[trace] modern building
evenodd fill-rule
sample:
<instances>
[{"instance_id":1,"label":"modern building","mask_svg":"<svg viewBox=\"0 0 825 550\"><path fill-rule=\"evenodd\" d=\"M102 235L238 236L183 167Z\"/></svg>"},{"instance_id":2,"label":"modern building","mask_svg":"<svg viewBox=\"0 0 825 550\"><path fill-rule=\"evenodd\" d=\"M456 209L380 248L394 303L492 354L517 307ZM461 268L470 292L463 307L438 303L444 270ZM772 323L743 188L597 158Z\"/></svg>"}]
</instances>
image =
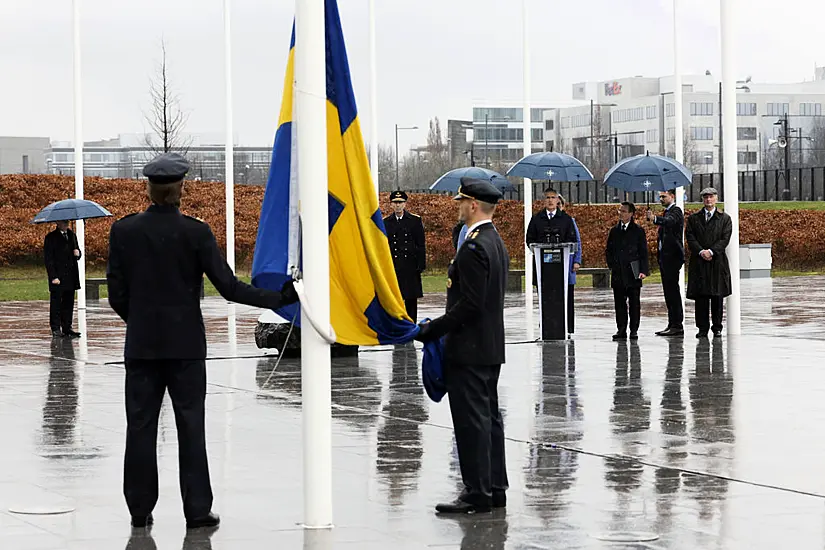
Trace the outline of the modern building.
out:
<instances>
[{"instance_id":1,"label":"modern building","mask_svg":"<svg viewBox=\"0 0 825 550\"><path fill-rule=\"evenodd\" d=\"M590 101L589 105L544 111L545 149L572 153L597 171L604 171L618 159L646 152L674 156L675 132L674 76L649 78L639 76L614 80L573 84L573 99ZM794 151L794 162L802 165L825 152L825 128L822 106L825 101L825 79L788 84L761 84L747 79L739 83L737 91L737 135L731 138L737 140L739 170L755 170L769 167L773 159L779 159L783 143ZM721 89L719 81L711 73L683 76L683 119L685 163L695 172L717 172L721 170L720 150L727 136L721 135ZM788 135L784 137L783 120L787 114Z\"/></svg>"},{"instance_id":2,"label":"modern building","mask_svg":"<svg viewBox=\"0 0 825 550\"><path fill-rule=\"evenodd\" d=\"M468 134L473 130L473 122L465 120L447 120L447 143L450 167L459 164L459 160L463 157L467 157L467 164L469 164L469 155L472 149Z\"/></svg>"},{"instance_id":3,"label":"modern building","mask_svg":"<svg viewBox=\"0 0 825 550\"><path fill-rule=\"evenodd\" d=\"M16 174L43 173L47 171L46 154L50 147L49 137L4 137L0 136L0 174Z\"/></svg>"},{"instance_id":4,"label":"modern building","mask_svg":"<svg viewBox=\"0 0 825 550\"><path fill-rule=\"evenodd\" d=\"M156 149L146 144L143 135L123 134L113 139L84 142L84 175L108 178L142 178L142 167L157 153ZM14 158L20 159L20 151L29 150L29 172L74 175L74 148L70 142L50 142L48 138L0 138L0 160L10 151L15 151ZM191 165L189 178L210 181L224 181L225 163L225 147L216 139L211 142L209 137L192 135L185 138L185 153ZM266 184L271 158L271 147L250 147L234 146L234 182L241 184ZM26 172L19 161L5 172ZM15 144L8 149L4 146L5 140L11 140ZM30 146L21 140L34 140ZM24 145L31 148L23 150Z\"/></svg>"},{"instance_id":5,"label":"modern building","mask_svg":"<svg viewBox=\"0 0 825 550\"><path fill-rule=\"evenodd\" d=\"M473 107L473 146L476 165L481 166L505 165L514 163L524 156L523 135L523 107ZM531 146L532 152L542 151L544 146L544 125L543 112L548 108L544 107L531 108Z\"/></svg>"}]
</instances>

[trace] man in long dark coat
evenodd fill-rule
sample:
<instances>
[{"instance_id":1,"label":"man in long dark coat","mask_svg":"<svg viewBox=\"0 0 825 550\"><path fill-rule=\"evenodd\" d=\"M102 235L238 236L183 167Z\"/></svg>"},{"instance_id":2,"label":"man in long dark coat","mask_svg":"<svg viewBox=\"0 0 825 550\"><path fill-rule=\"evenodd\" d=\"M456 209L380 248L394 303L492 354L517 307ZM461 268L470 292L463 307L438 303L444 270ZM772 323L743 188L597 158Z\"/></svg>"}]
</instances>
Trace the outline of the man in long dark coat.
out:
<instances>
[{"instance_id":1,"label":"man in long dark coat","mask_svg":"<svg viewBox=\"0 0 825 550\"><path fill-rule=\"evenodd\" d=\"M647 213L647 219L658 226L657 239L658 261L662 282L663 291L668 313L668 324L666 329L655 333L661 336L680 336L684 334L683 325L684 314L680 288L680 274L684 259L684 216L682 210L675 204L676 198L676 189L660 192L660 202L666 208L661 216L654 216L650 209Z\"/></svg>"},{"instance_id":2,"label":"man in long dark coat","mask_svg":"<svg viewBox=\"0 0 825 550\"><path fill-rule=\"evenodd\" d=\"M630 327L630 340L638 339L637 333L640 323L640 294L643 280L649 273L648 249L644 230L634 222L635 204L628 202L622 202L619 209L620 221L609 233L606 249L606 262L611 271L611 281L613 289L617 328L617 333L613 336L613 340L627 340L628 318Z\"/></svg>"},{"instance_id":3,"label":"man in long dark coat","mask_svg":"<svg viewBox=\"0 0 825 550\"><path fill-rule=\"evenodd\" d=\"M401 293L408 314L413 322L417 322L417 300L423 296L421 275L426 267L426 250L424 229L422 219L416 215L406 211L407 195L404 191L397 190L391 193L390 198L394 212L383 219L392 255L395 270Z\"/></svg>"},{"instance_id":4,"label":"man in long dark coat","mask_svg":"<svg viewBox=\"0 0 825 550\"><path fill-rule=\"evenodd\" d=\"M49 282L50 300L50 324L53 337L61 337L78 338L81 334L71 329L75 297L75 291L81 288L79 277L78 262L81 256L76 235L70 230L67 221L58 221L56 229L48 234L44 241L44 259Z\"/></svg>"},{"instance_id":5,"label":"man in long dark coat","mask_svg":"<svg viewBox=\"0 0 825 550\"><path fill-rule=\"evenodd\" d=\"M688 269L688 277L687 298L695 301L695 317L698 330L697 338L705 338L712 329L715 338L722 335L723 299L731 294L731 275L726 252L732 233L732 221L730 216L716 209L717 191L713 188L707 188L702 191L704 208L688 217L686 238L691 254ZM712 325L709 320L709 314L712 320Z\"/></svg>"},{"instance_id":6,"label":"man in long dark coat","mask_svg":"<svg viewBox=\"0 0 825 550\"><path fill-rule=\"evenodd\" d=\"M562 210L560 206L560 196L556 190L548 187L545 191L545 207L532 216L525 234L526 246L537 243L574 243L578 242L575 223L572 217ZM538 287L538 279L533 258L527 260L532 264L533 276L533 285Z\"/></svg>"}]
</instances>

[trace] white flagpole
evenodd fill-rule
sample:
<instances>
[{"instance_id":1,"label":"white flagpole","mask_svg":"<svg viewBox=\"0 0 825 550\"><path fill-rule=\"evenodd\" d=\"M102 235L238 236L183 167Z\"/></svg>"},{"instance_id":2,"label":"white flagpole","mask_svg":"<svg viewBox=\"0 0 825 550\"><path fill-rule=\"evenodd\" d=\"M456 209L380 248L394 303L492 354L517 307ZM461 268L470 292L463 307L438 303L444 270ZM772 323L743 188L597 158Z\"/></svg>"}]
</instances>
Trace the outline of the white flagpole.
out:
<instances>
[{"instance_id":1,"label":"white flagpole","mask_svg":"<svg viewBox=\"0 0 825 550\"><path fill-rule=\"evenodd\" d=\"M80 15L81 11L80 0L73 0L73 67L74 89L73 95L74 115L74 145L75 199L84 199L83 137L82 126L82 92ZM78 311L86 310L85 275L85 225L83 220L77 220L76 225L76 235L79 249L82 255L78 265L80 288L78 292Z\"/></svg>"},{"instance_id":2,"label":"white flagpole","mask_svg":"<svg viewBox=\"0 0 825 550\"><path fill-rule=\"evenodd\" d=\"M675 153L674 157L679 163L684 164L683 107L683 93L680 54L679 15L680 0L673 0L673 40L674 70L674 95L675 131ZM679 282L682 301L682 310L685 311L686 300L685 283L685 269L683 264L680 270ZM677 190L676 204L685 213L685 188L680 186ZM660 116L665 117L666 113L662 112ZM683 244L684 242L684 227L683 229Z\"/></svg>"},{"instance_id":3,"label":"white flagpole","mask_svg":"<svg viewBox=\"0 0 825 550\"><path fill-rule=\"evenodd\" d=\"M523 24L522 28L523 38L523 96L524 100L523 113L523 156L531 155L531 92L529 34L528 0L522 0ZM531 252L524 241L525 261L525 301L527 311L532 312L533 302L533 292ZM532 180L525 178L523 182L524 206L524 230L526 235L528 225L532 217ZM532 317L528 315L528 323L532 323Z\"/></svg>"},{"instance_id":4,"label":"white flagpole","mask_svg":"<svg viewBox=\"0 0 825 550\"><path fill-rule=\"evenodd\" d=\"M317 200L328 194L328 172L326 124L325 0L296 0L295 91L297 139L297 162L303 257L302 273L307 295L312 297L313 316L324 328L328 327L330 318L328 213L326 208L317 208ZM302 309L301 353L302 363L303 477L304 495L304 524L306 528L332 528L331 453L331 380L330 347L314 329L304 307Z\"/></svg>"},{"instance_id":5,"label":"white flagpole","mask_svg":"<svg viewBox=\"0 0 825 550\"><path fill-rule=\"evenodd\" d=\"M377 92L377 62L376 39L375 0L369 0L369 38L370 60L370 162L373 181L377 194L379 191L378 135Z\"/></svg>"},{"instance_id":6,"label":"white flagpole","mask_svg":"<svg viewBox=\"0 0 825 550\"><path fill-rule=\"evenodd\" d=\"M728 138L723 143L724 167L723 179L724 183L725 211L732 219L733 227L732 235L726 251L731 275L732 293L727 299L726 307L727 321L727 331L729 335L741 335L739 232L738 166L737 153L737 140ZM735 62L736 58L735 44L736 17L738 16L736 0L721 0L720 10L721 26L722 76L723 95L722 100L723 136L736 136L736 95L737 91Z\"/></svg>"},{"instance_id":7,"label":"white flagpole","mask_svg":"<svg viewBox=\"0 0 825 550\"><path fill-rule=\"evenodd\" d=\"M226 112L225 165L225 192L226 214L226 260L233 272L235 271L235 242L234 211L234 158L232 80L231 27L231 11L230 0L224 0L223 4L224 18L225 60L225 90Z\"/></svg>"}]
</instances>

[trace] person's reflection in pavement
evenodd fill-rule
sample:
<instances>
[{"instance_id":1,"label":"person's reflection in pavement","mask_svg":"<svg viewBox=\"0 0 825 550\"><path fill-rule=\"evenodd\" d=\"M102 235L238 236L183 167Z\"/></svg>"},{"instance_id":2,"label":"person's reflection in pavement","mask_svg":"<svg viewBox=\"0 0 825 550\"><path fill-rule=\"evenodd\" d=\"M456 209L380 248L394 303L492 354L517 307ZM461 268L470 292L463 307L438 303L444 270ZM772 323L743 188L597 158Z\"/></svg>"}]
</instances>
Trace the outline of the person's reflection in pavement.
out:
<instances>
[{"instance_id":1,"label":"person's reflection in pavement","mask_svg":"<svg viewBox=\"0 0 825 550\"><path fill-rule=\"evenodd\" d=\"M551 442L574 445L583 438L583 411L579 398L576 378L575 341L547 342L542 345L542 378L540 384L540 394L535 407L535 437L529 448L529 460L525 474L525 484L527 491L527 505L541 508L542 512L557 515L569 504L564 494L575 484L579 461L579 453L566 449L554 449L547 445Z\"/></svg>"},{"instance_id":2,"label":"person's reflection in pavement","mask_svg":"<svg viewBox=\"0 0 825 550\"><path fill-rule=\"evenodd\" d=\"M733 469L735 445L734 423L732 418L734 381L725 364L723 340L715 338L712 346L709 340L703 339L697 343L695 374L690 377L688 385L693 418L690 434L692 454L701 459L698 470L718 476L730 476ZM702 520L709 521L716 517L727 495L729 482L719 477L701 476L685 476L684 483L700 506L699 515Z\"/></svg>"},{"instance_id":3,"label":"person's reflection in pavement","mask_svg":"<svg viewBox=\"0 0 825 550\"><path fill-rule=\"evenodd\" d=\"M508 537L508 524L506 513L502 510L496 510L490 515L484 515L483 519L475 518L471 515L462 517L451 517L450 519L457 522L463 533L460 550L504 550Z\"/></svg>"},{"instance_id":4,"label":"person's reflection in pavement","mask_svg":"<svg viewBox=\"0 0 825 550\"><path fill-rule=\"evenodd\" d=\"M201 529L188 529L182 544L181 550L212 550L211 538L219 528L203 528ZM132 532L126 546L125 550L157 550L158 547L151 533L151 529L135 528Z\"/></svg>"},{"instance_id":5,"label":"person's reflection in pavement","mask_svg":"<svg viewBox=\"0 0 825 550\"><path fill-rule=\"evenodd\" d=\"M42 424L43 444L47 449L47 457L64 456L63 452L55 452L49 447L55 447L67 450L73 446L78 413L78 391L74 348L71 341L67 338L57 338L51 340L51 352L49 360L49 374L46 398L44 404L42 414Z\"/></svg>"},{"instance_id":6,"label":"person's reflection in pavement","mask_svg":"<svg viewBox=\"0 0 825 550\"><path fill-rule=\"evenodd\" d=\"M408 347L396 346L392 353L392 364L388 400L381 409L383 419L377 433L377 447L376 468L379 478L386 480L389 490L389 503L393 505L403 504L404 493L409 490L415 490L423 456L421 424L427 421L429 416L424 401L424 394L421 390L416 349Z\"/></svg>"},{"instance_id":7,"label":"person's reflection in pavement","mask_svg":"<svg viewBox=\"0 0 825 550\"><path fill-rule=\"evenodd\" d=\"M687 426L686 409L682 395L682 381L684 362L684 340L680 338L668 338L668 353L661 402L660 427L663 438L663 449L666 463L673 468L664 467L655 469L655 483L656 491L659 496L656 500L657 516L657 532L668 532L672 526L674 500L681 487L681 474L679 470L684 464L687 454Z\"/></svg>"}]
</instances>

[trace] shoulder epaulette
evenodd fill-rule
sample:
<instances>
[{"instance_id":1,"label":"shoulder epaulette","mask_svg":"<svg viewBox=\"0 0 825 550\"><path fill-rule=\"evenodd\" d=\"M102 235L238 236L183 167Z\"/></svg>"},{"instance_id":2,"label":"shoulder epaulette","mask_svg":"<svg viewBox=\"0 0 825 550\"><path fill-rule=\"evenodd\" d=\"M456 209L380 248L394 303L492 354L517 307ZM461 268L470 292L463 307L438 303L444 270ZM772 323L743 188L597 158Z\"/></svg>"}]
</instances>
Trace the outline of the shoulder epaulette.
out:
<instances>
[{"instance_id":1,"label":"shoulder epaulette","mask_svg":"<svg viewBox=\"0 0 825 550\"><path fill-rule=\"evenodd\" d=\"M416 218L420 218L420 215L415 214L411 212L406 212L411 216Z\"/></svg>"},{"instance_id":2,"label":"shoulder epaulette","mask_svg":"<svg viewBox=\"0 0 825 550\"><path fill-rule=\"evenodd\" d=\"M184 214L184 217L198 222L199 223L206 223L203 219L196 217Z\"/></svg>"}]
</instances>

